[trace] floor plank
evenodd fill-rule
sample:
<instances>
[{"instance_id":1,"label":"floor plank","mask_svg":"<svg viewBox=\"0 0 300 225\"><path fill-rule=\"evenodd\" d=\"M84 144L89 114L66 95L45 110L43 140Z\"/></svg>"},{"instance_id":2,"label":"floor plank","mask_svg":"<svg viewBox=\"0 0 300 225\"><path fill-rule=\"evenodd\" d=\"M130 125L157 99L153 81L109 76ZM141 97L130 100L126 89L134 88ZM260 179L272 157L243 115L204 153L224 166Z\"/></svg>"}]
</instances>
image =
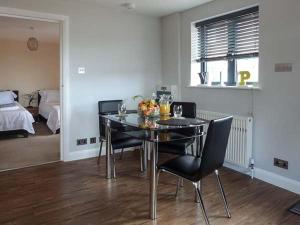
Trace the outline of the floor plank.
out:
<instances>
[{"instance_id":1,"label":"floor plank","mask_svg":"<svg viewBox=\"0 0 300 225\"><path fill-rule=\"evenodd\" d=\"M107 225L130 224L136 225L171 224L178 225L185 224L205 224L199 206L193 202L194 198L192 185L186 182L183 189L181 189L177 198L174 198L176 178L167 174L162 174L160 179L158 201L158 217L157 221L148 220L148 177L139 172L139 154L132 152L124 153L123 161L117 161L117 180L105 180L105 161L103 157L99 168L96 163L96 159L90 159L66 163L56 163L18 170L4 172L0 173L0 224L11 225L51 225L55 224L80 225L109 224ZM300 224L300 217L288 212L287 208L295 202L300 199L300 196L255 179L251 180L246 176L225 168L220 171L221 177L228 200L232 218L230 219L225 218L225 213L220 195L217 188L217 184L214 176L210 176L204 179L203 197L211 224L230 225L291 225Z\"/></svg>"}]
</instances>

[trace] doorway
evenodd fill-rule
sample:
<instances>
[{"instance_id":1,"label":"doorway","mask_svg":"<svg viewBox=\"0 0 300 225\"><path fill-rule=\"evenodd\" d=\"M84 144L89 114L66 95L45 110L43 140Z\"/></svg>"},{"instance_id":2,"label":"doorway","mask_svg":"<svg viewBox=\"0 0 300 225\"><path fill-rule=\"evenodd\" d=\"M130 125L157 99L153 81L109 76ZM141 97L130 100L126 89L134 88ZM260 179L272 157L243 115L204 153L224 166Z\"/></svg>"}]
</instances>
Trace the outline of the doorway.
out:
<instances>
[{"instance_id":1,"label":"doorway","mask_svg":"<svg viewBox=\"0 0 300 225\"><path fill-rule=\"evenodd\" d=\"M48 163L60 160L64 160L64 144L63 135L64 131L63 120L63 83L64 79L63 75L67 70L66 44L63 32L66 30L67 18L61 16L47 15L43 18L41 14L31 12L12 9L9 10L5 9L6 14L2 14L3 9L0 8L0 19L7 23L7 30L19 22L26 34L21 46L23 53L26 51L27 57L13 56L18 44L8 43L3 44L8 48L8 56L10 63L15 63L16 66L10 65L6 68L13 68L16 74L21 74L20 78L5 74L8 76L0 76L0 90L5 91L11 91L18 96L16 102L22 107L33 117L34 121L32 124L33 132L27 129L27 134L10 132L0 137L0 156L2 153L0 164L0 170L4 170L20 168ZM16 32L21 32L16 25L16 28L4 33L12 35L16 39L21 38L23 35L16 35ZM33 66L33 70L28 72L32 76L26 76L26 60ZM22 62L23 74L17 71L17 68ZM40 74L33 76L34 66ZM29 38L35 38L37 42L29 43ZM50 70L53 74L57 74L57 77L50 77ZM42 61L44 65L39 67L38 61ZM43 61L43 54L48 61L48 62ZM37 43L37 49L30 49L30 46L34 48ZM56 54L56 59L50 56ZM21 60L18 64L17 59ZM52 40L56 39L56 43ZM29 58L32 56L36 58ZM62 63L64 58L64 64Z\"/></svg>"}]
</instances>

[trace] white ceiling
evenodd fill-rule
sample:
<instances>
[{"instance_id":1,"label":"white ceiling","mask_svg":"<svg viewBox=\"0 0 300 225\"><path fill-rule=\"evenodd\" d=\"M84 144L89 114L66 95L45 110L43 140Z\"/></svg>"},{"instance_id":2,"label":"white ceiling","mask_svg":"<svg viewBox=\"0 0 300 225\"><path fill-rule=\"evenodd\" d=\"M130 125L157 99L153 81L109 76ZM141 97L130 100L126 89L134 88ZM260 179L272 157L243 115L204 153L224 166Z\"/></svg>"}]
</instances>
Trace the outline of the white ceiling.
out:
<instances>
[{"instance_id":1,"label":"white ceiling","mask_svg":"<svg viewBox=\"0 0 300 225\"><path fill-rule=\"evenodd\" d=\"M208 2L215 1L213 0L59 0L62 1L71 2L92 3L96 3L103 7L113 8L118 9L124 8L121 4L127 3L131 3L135 4L136 8L130 11L148 15L157 17L161 17L167 15L177 12L183 11L200 5Z\"/></svg>"},{"instance_id":2,"label":"white ceiling","mask_svg":"<svg viewBox=\"0 0 300 225\"><path fill-rule=\"evenodd\" d=\"M116 9L126 11L124 10L130 11L134 13L138 13L152 16L159 17L186 10L214 0L58 0L67 2L71 4L75 2L97 4L102 7ZM8 39L13 40L26 41L29 37L33 36L39 39L40 42L44 42L59 43L59 25L55 23L16 18L0 16L0 39ZM125 3L131 3L135 4L136 9L129 10L121 6ZM34 27L34 30L31 30L30 27Z\"/></svg>"},{"instance_id":3,"label":"white ceiling","mask_svg":"<svg viewBox=\"0 0 300 225\"><path fill-rule=\"evenodd\" d=\"M59 43L59 24L50 22L39 21L24 19L0 16L0 39L6 39L22 41L27 41L29 37L33 36L34 37L38 38L39 42ZM30 27L34 27L34 30L31 30Z\"/></svg>"}]
</instances>

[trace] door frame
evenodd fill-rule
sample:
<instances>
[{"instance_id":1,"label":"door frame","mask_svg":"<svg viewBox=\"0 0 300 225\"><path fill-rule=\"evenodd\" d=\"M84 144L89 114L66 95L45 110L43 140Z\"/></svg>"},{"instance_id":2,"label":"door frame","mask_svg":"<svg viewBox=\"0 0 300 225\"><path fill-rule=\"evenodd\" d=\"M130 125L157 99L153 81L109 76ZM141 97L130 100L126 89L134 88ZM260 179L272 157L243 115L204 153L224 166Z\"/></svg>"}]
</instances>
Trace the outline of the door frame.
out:
<instances>
[{"instance_id":1,"label":"door frame","mask_svg":"<svg viewBox=\"0 0 300 225\"><path fill-rule=\"evenodd\" d=\"M67 160L69 155L69 138L68 134L70 134L68 125L70 121L69 113L70 107L68 103L68 99L69 87L67 84L69 83L69 24L69 17L67 16L52 14L14 8L0 7L0 16L4 16L18 18L59 23L60 27L60 100L61 110L60 114L61 120L60 135L60 160L63 161Z\"/></svg>"}]
</instances>

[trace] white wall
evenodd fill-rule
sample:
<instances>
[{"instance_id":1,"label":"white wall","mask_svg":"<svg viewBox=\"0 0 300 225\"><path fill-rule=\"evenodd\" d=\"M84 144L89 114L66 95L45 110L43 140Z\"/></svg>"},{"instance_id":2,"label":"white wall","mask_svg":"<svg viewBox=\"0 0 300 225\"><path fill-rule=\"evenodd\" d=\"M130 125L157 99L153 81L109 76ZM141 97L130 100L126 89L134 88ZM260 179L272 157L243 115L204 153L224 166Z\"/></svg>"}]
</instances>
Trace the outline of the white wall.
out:
<instances>
[{"instance_id":1,"label":"white wall","mask_svg":"<svg viewBox=\"0 0 300 225\"><path fill-rule=\"evenodd\" d=\"M49 43L39 40L39 47L38 51L32 51L28 50L26 40L22 41L12 40L0 39L0 66L1 70L0 75L0 89L7 90L19 90L19 101L24 107L28 106L28 99L24 98L23 94L27 94L37 90L46 89L59 89L59 84L60 58L59 54L60 50L58 43ZM36 100L35 104L37 104Z\"/></svg>"},{"instance_id":2,"label":"white wall","mask_svg":"<svg viewBox=\"0 0 300 225\"><path fill-rule=\"evenodd\" d=\"M180 13L175 13L161 20L161 36L162 44L161 42L162 50L161 48L162 54L162 74L165 74L162 78L162 83L168 86L175 85L178 87L180 87L181 79L180 78L180 46L180 35L181 37L180 28ZM178 97L180 97L180 88L177 88L179 89Z\"/></svg>"},{"instance_id":3,"label":"white wall","mask_svg":"<svg viewBox=\"0 0 300 225\"><path fill-rule=\"evenodd\" d=\"M76 139L86 137L99 137L97 110L97 101L107 99L130 99L132 95L141 94L151 95L157 83L159 84L161 80L160 26L159 19L110 9L100 8L97 4L66 2L47 0L49 1L31 0L0 0L0 7L9 7L69 16L70 22L70 51L69 55L70 59L70 73L68 76L68 83L64 84L68 88L69 92L66 98L69 99L70 113L68 117L70 133L65 134L70 141L70 152L94 148L98 145L87 145L80 147L76 147ZM86 75L81 76L77 74L77 69L80 65L86 67Z\"/></svg>"},{"instance_id":4,"label":"white wall","mask_svg":"<svg viewBox=\"0 0 300 225\"><path fill-rule=\"evenodd\" d=\"M299 88L300 80L300 47L299 43L300 37L300 16L299 12L300 6L300 1L296 0L287 0L283 1L277 0L265 0L260 3L262 9L261 22L262 31L261 36L261 40L260 75L263 88L261 92L256 92L254 96L254 116L256 119L254 146L257 164L259 167L282 175L300 181L300 165L299 161L300 157L300 138L300 122L299 118L300 112L300 92ZM293 63L293 73L274 73L274 63L279 62L288 62ZM289 170L286 171L272 166L272 160L274 156L285 159L289 161Z\"/></svg>"},{"instance_id":5,"label":"white wall","mask_svg":"<svg viewBox=\"0 0 300 225\"><path fill-rule=\"evenodd\" d=\"M176 39L169 39L170 43L164 38L163 43L169 43L162 46L163 60L162 68L163 74L163 81L168 82L172 79L169 72L171 67L178 68L175 58L180 55L181 70L177 71L181 76L181 91L183 100L195 101L199 109L223 112L241 115L254 115L254 155L256 162L256 167L300 182L300 151L299 147L300 127L299 121L300 109L300 92L298 86L300 82L300 27L299 23L300 17L299 11L300 7L300 1L296 0L219 0L180 13L181 23L179 27L181 35L180 42L181 50L171 56L165 53L177 45ZM200 20L254 5L259 3L260 9L260 80L261 90L204 89L188 87L190 76L190 49L191 44L190 31L191 23ZM175 14L162 18L162 37L170 37L178 23ZM293 63L293 73L274 73L274 64L280 62L288 62ZM280 169L272 165L275 156L289 161L289 170ZM171 26L171 29L164 29L164 26ZM175 72L173 80L178 79ZM168 62L173 61L173 66Z\"/></svg>"}]
</instances>

